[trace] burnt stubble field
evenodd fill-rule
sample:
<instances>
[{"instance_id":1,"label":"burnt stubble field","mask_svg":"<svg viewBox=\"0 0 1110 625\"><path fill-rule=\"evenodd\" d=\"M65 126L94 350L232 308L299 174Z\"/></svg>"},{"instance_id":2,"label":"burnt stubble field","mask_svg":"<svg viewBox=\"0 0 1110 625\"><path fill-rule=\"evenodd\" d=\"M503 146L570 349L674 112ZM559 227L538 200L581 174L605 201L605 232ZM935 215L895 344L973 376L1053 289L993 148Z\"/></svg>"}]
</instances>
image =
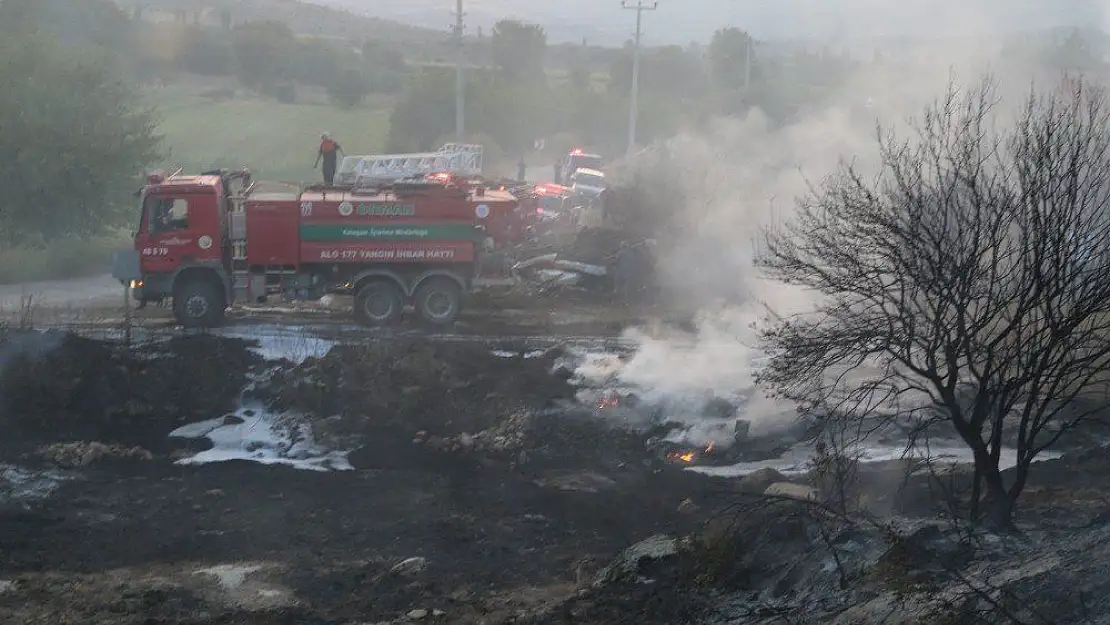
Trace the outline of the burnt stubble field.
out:
<instances>
[{"instance_id":1,"label":"burnt stubble field","mask_svg":"<svg viewBox=\"0 0 1110 625\"><path fill-rule=\"evenodd\" d=\"M397 341L333 347L324 357L268 363L243 340L200 335L129 346L56 332L10 336L4 375L3 458L7 490L0 506L0 621L18 623L345 623L420 620L457 623L500 623L542 618L592 584L595 573L624 548L655 534L695 529L713 507L682 505L684 500L705 501L727 486L720 480L684 472L647 451L641 435L608 426L586 407L570 409L575 392L556 364L558 350L494 356L486 344ZM247 458L200 464L178 463L213 447L210 439L167 436L174 429L215 418L224 426L251 426L249 406L287 415L280 429L310 425L317 445L348 449L346 470L315 470L251 460L251 442L242 444ZM282 453L295 464L299 452L287 444Z\"/></svg>"}]
</instances>

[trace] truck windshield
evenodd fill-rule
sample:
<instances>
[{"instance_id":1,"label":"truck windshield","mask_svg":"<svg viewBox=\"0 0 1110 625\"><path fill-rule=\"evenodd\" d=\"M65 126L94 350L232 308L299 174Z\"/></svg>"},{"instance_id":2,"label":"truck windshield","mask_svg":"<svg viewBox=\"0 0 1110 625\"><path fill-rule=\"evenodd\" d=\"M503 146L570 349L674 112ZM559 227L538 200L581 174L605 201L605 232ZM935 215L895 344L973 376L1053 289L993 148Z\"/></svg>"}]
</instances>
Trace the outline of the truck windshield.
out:
<instances>
[{"instance_id":1,"label":"truck windshield","mask_svg":"<svg viewBox=\"0 0 1110 625\"><path fill-rule=\"evenodd\" d=\"M601 157L594 155L577 155L572 158L572 169L578 169L583 168L600 170L603 164Z\"/></svg>"},{"instance_id":2,"label":"truck windshield","mask_svg":"<svg viewBox=\"0 0 1110 625\"><path fill-rule=\"evenodd\" d=\"M147 196L144 202L144 209L148 229L151 234L172 231L188 230L189 225L188 219L189 205L186 199L178 197L155 197Z\"/></svg>"}]
</instances>

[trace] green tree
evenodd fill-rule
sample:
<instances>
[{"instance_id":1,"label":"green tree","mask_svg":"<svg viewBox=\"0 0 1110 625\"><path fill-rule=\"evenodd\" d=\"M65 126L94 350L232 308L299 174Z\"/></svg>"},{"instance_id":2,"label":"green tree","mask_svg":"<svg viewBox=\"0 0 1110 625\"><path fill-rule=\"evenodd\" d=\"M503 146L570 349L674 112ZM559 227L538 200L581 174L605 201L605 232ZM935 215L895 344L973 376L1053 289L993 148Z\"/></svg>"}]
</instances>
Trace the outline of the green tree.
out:
<instances>
[{"instance_id":1,"label":"green tree","mask_svg":"<svg viewBox=\"0 0 1110 625\"><path fill-rule=\"evenodd\" d=\"M592 88L592 72L586 54L578 50L571 58L568 73L569 83L574 89L581 90L586 90Z\"/></svg>"},{"instance_id":2,"label":"green tree","mask_svg":"<svg viewBox=\"0 0 1110 625\"><path fill-rule=\"evenodd\" d=\"M505 79L515 81L535 79L544 79L544 65L547 43L545 31L542 27L513 20L501 20L494 25L491 40L491 51L494 64Z\"/></svg>"},{"instance_id":3,"label":"green tree","mask_svg":"<svg viewBox=\"0 0 1110 625\"><path fill-rule=\"evenodd\" d=\"M387 150L391 152L412 152L432 149L437 138L447 135L454 131L454 71L441 68L426 68L411 77L391 114ZM474 91L470 88L468 96Z\"/></svg>"},{"instance_id":4,"label":"green tree","mask_svg":"<svg viewBox=\"0 0 1110 625\"><path fill-rule=\"evenodd\" d=\"M339 83L345 75L344 68L344 58L336 45L326 39L312 38L296 44L293 51L294 55L295 75L300 82L311 85L340 88Z\"/></svg>"},{"instance_id":5,"label":"green tree","mask_svg":"<svg viewBox=\"0 0 1110 625\"><path fill-rule=\"evenodd\" d=\"M704 93L706 86L706 77L699 60L679 46L666 46L642 52L641 61L640 87L643 93L677 99L696 97ZM614 58L610 67L610 87L624 92L630 89L633 63L631 50L627 49Z\"/></svg>"},{"instance_id":6,"label":"green tree","mask_svg":"<svg viewBox=\"0 0 1110 625\"><path fill-rule=\"evenodd\" d=\"M377 70L404 72L408 69L403 53L395 48L376 41L366 41L361 48L364 63Z\"/></svg>"},{"instance_id":7,"label":"green tree","mask_svg":"<svg viewBox=\"0 0 1110 625\"><path fill-rule=\"evenodd\" d=\"M35 33L50 37L66 45L83 49L96 48L99 53L114 56L130 50L133 39L132 24L127 15L112 0L85 0L76 3L69 0L1 0L0 5L0 32L16 37Z\"/></svg>"},{"instance_id":8,"label":"green tree","mask_svg":"<svg viewBox=\"0 0 1110 625\"><path fill-rule=\"evenodd\" d=\"M1050 60L1057 69L1080 72L1090 72L1101 68L1105 65L1095 52L1089 36L1080 29L1075 27L1060 44L1052 49L1050 55Z\"/></svg>"},{"instance_id":9,"label":"green tree","mask_svg":"<svg viewBox=\"0 0 1110 625\"><path fill-rule=\"evenodd\" d=\"M0 199L0 242L7 245L72 236L91 236L124 224L134 217L132 191L137 187L140 170L158 156L159 140L153 115L141 106L138 93L121 80L102 52L58 44L47 36L33 34L0 38L0 129L0 177L7 182L6 192Z\"/></svg>"},{"instance_id":10,"label":"green tree","mask_svg":"<svg viewBox=\"0 0 1110 625\"><path fill-rule=\"evenodd\" d=\"M281 83L290 80L293 76L293 58L297 42L292 32L286 24L275 22L249 22L235 28L233 42L235 53L237 74L244 85L265 92L271 91Z\"/></svg>"},{"instance_id":11,"label":"green tree","mask_svg":"<svg viewBox=\"0 0 1110 625\"><path fill-rule=\"evenodd\" d=\"M722 89L736 89L744 86L747 68L755 66L754 56L749 59L754 43L750 35L744 31L734 27L717 30L714 34L709 47L709 57L712 77L715 85Z\"/></svg>"},{"instance_id":12,"label":"green tree","mask_svg":"<svg viewBox=\"0 0 1110 625\"><path fill-rule=\"evenodd\" d=\"M375 41L367 41L362 48L362 63L370 92L376 93L391 94L397 93L403 88L409 69L403 54L397 49Z\"/></svg>"},{"instance_id":13,"label":"green tree","mask_svg":"<svg viewBox=\"0 0 1110 625\"><path fill-rule=\"evenodd\" d=\"M359 70L349 69L344 71L337 73L331 84L327 85L327 90L332 103L344 108L354 108L362 103L369 91L369 86L366 78Z\"/></svg>"},{"instance_id":14,"label":"green tree","mask_svg":"<svg viewBox=\"0 0 1110 625\"><path fill-rule=\"evenodd\" d=\"M551 94L544 87L510 82L495 73L475 71L469 75L466 97L467 130L472 134L492 138L498 146L515 153L531 148L533 140L551 130L554 118L553 110L557 107ZM392 152L420 151L434 149L437 139L454 134L454 71L446 68L426 68L411 79L392 112L388 148Z\"/></svg>"},{"instance_id":15,"label":"green tree","mask_svg":"<svg viewBox=\"0 0 1110 625\"><path fill-rule=\"evenodd\" d=\"M192 73L211 76L229 76L235 71L234 52L224 33L193 25L184 26L172 25L169 30L182 42L179 63L182 70ZM162 44L167 43L163 39Z\"/></svg>"},{"instance_id":16,"label":"green tree","mask_svg":"<svg viewBox=\"0 0 1110 625\"><path fill-rule=\"evenodd\" d=\"M520 154L532 150L534 141L556 129L553 124L555 117L555 102L550 89L545 83L511 82L498 74L485 76L474 81L475 91L468 106L468 125L476 132L492 137L500 147L510 154Z\"/></svg>"}]
</instances>

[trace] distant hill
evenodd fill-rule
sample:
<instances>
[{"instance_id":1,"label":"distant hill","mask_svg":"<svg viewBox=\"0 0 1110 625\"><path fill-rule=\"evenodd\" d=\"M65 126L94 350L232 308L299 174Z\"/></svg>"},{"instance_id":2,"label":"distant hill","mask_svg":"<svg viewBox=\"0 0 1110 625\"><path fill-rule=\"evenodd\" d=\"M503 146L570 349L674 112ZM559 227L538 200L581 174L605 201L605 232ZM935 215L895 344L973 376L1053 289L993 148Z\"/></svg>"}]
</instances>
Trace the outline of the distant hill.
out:
<instances>
[{"instance_id":1,"label":"distant hill","mask_svg":"<svg viewBox=\"0 0 1110 625\"><path fill-rule=\"evenodd\" d=\"M437 30L349 11L338 5L326 6L324 2L314 4L297 0L116 0L117 4L130 14L138 7L142 8L143 19L152 20L174 20L183 16L188 22L199 21L204 24L219 25L222 11L229 10L233 23L264 20L278 21L287 24L297 34L361 40L370 39L402 43L433 44L441 42L448 38L448 29Z\"/></svg>"},{"instance_id":2,"label":"distant hill","mask_svg":"<svg viewBox=\"0 0 1110 625\"><path fill-rule=\"evenodd\" d=\"M928 0L777 0L768 3L755 0L659 0L659 9L644 16L645 44L654 45L707 41L716 29L732 25L748 29L758 38L767 41L884 39L891 40L957 36L972 37L987 33L1005 34L1079 25L1106 30L1110 27L1110 9L1101 9L1087 0ZM438 45L449 39L455 0L115 0L129 13L138 3L173 18L172 11L186 10L190 20L199 12L205 21L218 23L218 11L230 8L235 22L269 19L285 22L298 34ZM498 19L512 18L544 25L551 43L590 41L593 45L618 46L629 40L634 29L634 12L621 9L621 0L562 0L554 4L541 0L464 0L468 36L487 32Z\"/></svg>"},{"instance_id":3,"label":"distant hill","mask_svg":"<svg viewBox=\"0 0 1110 625\"><path fill-rule=\"evenodd\" d=\"M645 40L650 45L706 41L716 29L730 25L749 29L758 39L850 39L860 37L929 37L941 34L1003 33L1060 26L1087 26L1105 29L1110 22L1110 9L1090 0L877 0L658 0L659 10L644 16ZM621 45L634 31L634 12L620 9L621 0L463 0L470 33L489 28L498 18L511 17L544 25L552 42L588 40L598 45ZM364 14L432 28L446 28L451 23L454 0L312 0Z\"/></svg>"}]
</instances>

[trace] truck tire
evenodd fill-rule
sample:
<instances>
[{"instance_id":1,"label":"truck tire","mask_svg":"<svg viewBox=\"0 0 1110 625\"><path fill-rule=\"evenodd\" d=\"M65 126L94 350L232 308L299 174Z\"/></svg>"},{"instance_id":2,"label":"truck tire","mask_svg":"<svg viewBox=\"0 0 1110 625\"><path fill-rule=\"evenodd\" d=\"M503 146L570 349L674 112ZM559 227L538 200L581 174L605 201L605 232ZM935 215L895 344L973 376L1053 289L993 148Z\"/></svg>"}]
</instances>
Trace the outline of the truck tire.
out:
<instances>
[{"instance_id":1,"label":"truck tire","mask_svg":"<svg viewBox=\"0 0 1110 625\"><path fill-rule=\"evenodd\" d=\"M422 320L433 325L441 326L450 325L456 321L461 311L462 295L460 287L453 281L447 278L431 278L423 283L417 290L414 299L414 307Z\"/></svg>"},{"instance_id":2,"label":"truck tire","mask_svg":"<svg viewBox=\"0 0 1110 625\"><path fill-rule=\"evenodd\" d=\"M381 327L394 324L401 318L404 308L404 295L400 288L393 283L380 280L374 280L363 285L356 294L354 305L354 314L359 323L372 327Z\"/></svg>"},{"instance_id":3,"label":"truck tire","mask_svg":"<svg viewBox=\"0 0 1110 625\"><path fill-rule=\"evenodd\" d=\"M192 328L217 327L223 322L225 313L225 303L223 294L216 284L204 280L189 280L183 284L175 291L173 299L173 309L176 320L185 327Z\"/></svg>"}]
</instances>

